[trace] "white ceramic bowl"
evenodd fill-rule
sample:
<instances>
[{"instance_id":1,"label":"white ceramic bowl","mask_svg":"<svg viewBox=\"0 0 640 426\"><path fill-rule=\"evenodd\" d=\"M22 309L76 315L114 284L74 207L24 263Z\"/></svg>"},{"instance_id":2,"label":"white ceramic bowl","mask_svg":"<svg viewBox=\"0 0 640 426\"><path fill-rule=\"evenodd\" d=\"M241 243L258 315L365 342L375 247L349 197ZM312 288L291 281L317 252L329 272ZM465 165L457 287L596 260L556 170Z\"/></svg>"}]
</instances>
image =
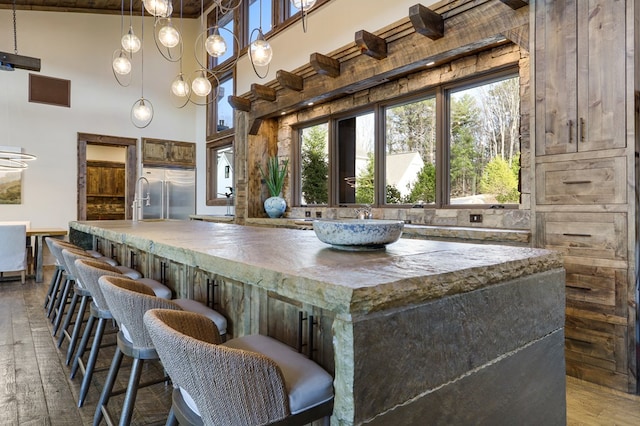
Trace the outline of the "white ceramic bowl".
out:
<instances>
[{"instance_id":1,"label":"white ceramic bowl","mask_svg":"<svg viewBox=\"0 0 640 426\"><path fill-rule=\"evenodd\" d=\"M388 244L396 242L402 234L404 221L388 220L364 219L326 219L313 221L313 228L316 235L321 241L328 244L337 249L352 251L366 251L383 249Z\"/></svg>"}]
</instances>

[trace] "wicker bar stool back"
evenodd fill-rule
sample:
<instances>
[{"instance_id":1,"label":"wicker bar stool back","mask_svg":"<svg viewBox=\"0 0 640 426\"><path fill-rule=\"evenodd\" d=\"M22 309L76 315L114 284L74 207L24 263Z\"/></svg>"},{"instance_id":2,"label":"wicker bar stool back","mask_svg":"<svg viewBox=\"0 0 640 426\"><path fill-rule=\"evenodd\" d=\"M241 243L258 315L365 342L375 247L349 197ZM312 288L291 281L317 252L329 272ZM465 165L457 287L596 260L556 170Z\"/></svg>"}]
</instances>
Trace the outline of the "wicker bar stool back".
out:
<instances>
[{"instance_id":1,"label":"wicker bar stool back","mask_svg":"<svg viewBox=\"0 0 640 426\"><path fill-rule=\"evenodd\" d=\"M212 424L255 425L302 425L330 415L333 408L332 377L314 362L285 345L265 336L244 336L221 344L215 328L201 315L189 312L153 309L145 314L144 320L163 364L178 389L173 392L172 413L181 425Z\"/></svg>"}]
</instances>

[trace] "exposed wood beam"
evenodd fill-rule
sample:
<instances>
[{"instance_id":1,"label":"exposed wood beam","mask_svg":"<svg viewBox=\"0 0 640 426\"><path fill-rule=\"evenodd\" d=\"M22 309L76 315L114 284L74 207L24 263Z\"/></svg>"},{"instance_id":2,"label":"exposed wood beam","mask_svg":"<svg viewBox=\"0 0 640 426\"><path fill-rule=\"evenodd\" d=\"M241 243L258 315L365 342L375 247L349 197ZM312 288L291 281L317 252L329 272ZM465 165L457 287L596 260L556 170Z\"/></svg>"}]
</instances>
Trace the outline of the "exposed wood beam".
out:
<instances>
[{"instance_id":1,"label":"exposed wood beam","mask_svg":"<svg viewBox=\"0 0 640 426\"><path fill-rule=\"evenodd\" d=\"M326 75L335 78L340 76L340 62L336 59L323 55L319 53L313 53L310 57L310 63L316 72L321 75Z\"/></svg>"},{"instance_id":2,"label":"exposed wood beam","mask_svg":"<svg viewBox=\"0 0 640 426\"><path fill-rule=\"evenodd\" d=\"M248 134L251 135L257 135L261 126L263 122L264 121L260 118L255 118L257 119L254 119L250 126Z\"/></svg>"},{"instance_id":3,"label":"exposed wood beam","mask_svg":"<svg viewBox=\"0 0 640 426\"><path fill-rule=\"evenodd\" d=\"M425 69L427 63L433 61L440 63L494 46L511 30L517 30L529 23L529 8L513 10L496 1L487 1L476 4L445 19L445 30L449 36L430 42L424 42L424 36L416 33L407 17L393 24L400 28L408 28L403 34L388 42L388 57L381 61L373 61L369 58L360 54L354 42L354 55L340 61L341 75L331 80L314 72L310 65L304 65L303 71L295 73L304 77L304 92L278 90L277 102L253 101L251 118L271 118L279 116L282 111L289 111L306 108L309 102L318 103L344 96L355 87L366 87Z\"/></svg>"},{"instance_id":4,"label":"exposed wood beam","mask_svg":"<svg viewBox=\"0 0 640 426\"><path fill-rule=\"evenodd\" d=\"M0 52L0 62L6 65L10 65L14 68L29 70L39 72L41 68L41 60L38 58L31 57L4 52Z\"/></svg>"},{"instance_id":5,"label":"exposed wood beam","mask_svg":"<svg viewBox=\"0 0 640 426\"><path fill-rule=\"evenodd\" d=\"M228 101L231 106L236 110L244 111L247 112L251 111L251 100L242 97L236 96L230 95L232 96L228 96Z\"/></svg>"},{"instance_id":6,"label":"exposed wood beam","mask_svg":"<svg viewBox=\"0 0 640 426\"><path fill-rule=\"evenodd\" d=\"M503 3L507 5L513 9L517 9L528 5L529 4L529 0L499 0Z\"/></svg>"},{"instance_id":7,"label":"exposed wood beam","mask_svg":"<svg viewBox=\"0 0 640 426\"><path fill-rule=\"evenodd\" d=\"M360 49L362 53L375 59L381 60L387 57L387 44L384 39L364 30L361 30L355 33L355 43Z\"/></svg>"},{"instance_id":8,"label":"exposed wood beam","mask_svg":"<svg viewBox=\"0 0 640 426\"><path fill-rule=\"evenodd\" d=\"M409 15L410 19L417 33L421 34L433 40L436 40L444 37L444 18L439 14L429 9L421 4L417 4L409 8Z\"/></svg>"},{"instance_id":9,"label":"exposed wood beam","mask_svg":"<svg viewBox=\"0 0 640 426\"><path fill-rule=\"evenodd\" d=\"M276 74L276 78L279 83L282 87L297 91L302 91L304 87L304 79L300 76L283 70L279 70Z\"/></svg>"},{"instance_id":10,"label":"exposed wood beam","mask_svg":"<svg viewBox=\"0 0 640 426\"><path fill-rule=\"evenodd\" d=\"M529 25L523 25L523 26L505 31L503 34L506 38L519 46L523 49L529 52Z\"/></svg>"},{"instance_id":11,"label":"exposed wood beam","mask_svg":"<svg viewBox=\"0 0 640 426\"><path fill-rule=\"evenodd\" d=\"M262 85L255 83L251 84L251 92L255 99L259 99L269 101L276 101L276 93L275 89Z\"/></svg>"}]
</instances>

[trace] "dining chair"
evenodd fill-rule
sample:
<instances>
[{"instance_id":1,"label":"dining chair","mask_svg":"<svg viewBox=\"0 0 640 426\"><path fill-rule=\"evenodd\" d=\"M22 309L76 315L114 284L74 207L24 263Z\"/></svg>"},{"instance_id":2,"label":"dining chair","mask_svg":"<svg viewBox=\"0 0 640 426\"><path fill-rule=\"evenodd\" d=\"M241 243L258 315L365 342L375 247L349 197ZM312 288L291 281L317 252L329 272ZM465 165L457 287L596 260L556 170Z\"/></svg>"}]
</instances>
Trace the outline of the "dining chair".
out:
<instances>
[{"instance_id":1,"label":"dining chair","mask_svg":"<svg viewBox=\"0 0 640 426\"><path fill-rule=\"evenodd\" d=\"M27 260L27 254L25 242L26 240L26 226L23 224L8 224L6 225L0 225L0 276L3 276L5 272L20 272L20 276L22 284L26 283Z\"/></svg>"}]
</instances>

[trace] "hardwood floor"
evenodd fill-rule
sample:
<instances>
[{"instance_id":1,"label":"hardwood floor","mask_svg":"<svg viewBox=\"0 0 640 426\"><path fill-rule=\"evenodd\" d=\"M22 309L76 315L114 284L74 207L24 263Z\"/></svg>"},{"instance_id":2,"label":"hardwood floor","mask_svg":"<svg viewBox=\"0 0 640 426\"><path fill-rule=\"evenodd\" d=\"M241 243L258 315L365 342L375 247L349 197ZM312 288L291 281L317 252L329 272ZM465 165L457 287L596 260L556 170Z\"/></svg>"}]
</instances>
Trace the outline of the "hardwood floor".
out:
<instances>
[{"instance_id":1,"label":"hardwood floor","mask_svg":"<svg viewBox=\"0 0 640 426\"><path fill-rule=\"evenodd\" d=\"M18 281L0 282L0 425L90 425L106 371L96 372L85 406L77 409L76 403L82 376L80 372L74 380L69 379L69 367L65 366L66 342L59 350L51 334L51 325L44 312L42 305L52 270L45 270L45 282L37 284L31 279L24 286ZM567 382L567 422L568 426L640 425L640 396L626 394L568 377ZM163 425L170 407L171 387L161 384L139 390L132 425ZM142 378L159 377L162 373L160 363L148 363ZM101 348L100 367L108 367L114 347ZM112 412L117 413L124 397L118 396L110 401L109 406ZM119 386L124 388L128 375L128 368L122 368L119 377Z\"/></svg>"}]
</instances>

